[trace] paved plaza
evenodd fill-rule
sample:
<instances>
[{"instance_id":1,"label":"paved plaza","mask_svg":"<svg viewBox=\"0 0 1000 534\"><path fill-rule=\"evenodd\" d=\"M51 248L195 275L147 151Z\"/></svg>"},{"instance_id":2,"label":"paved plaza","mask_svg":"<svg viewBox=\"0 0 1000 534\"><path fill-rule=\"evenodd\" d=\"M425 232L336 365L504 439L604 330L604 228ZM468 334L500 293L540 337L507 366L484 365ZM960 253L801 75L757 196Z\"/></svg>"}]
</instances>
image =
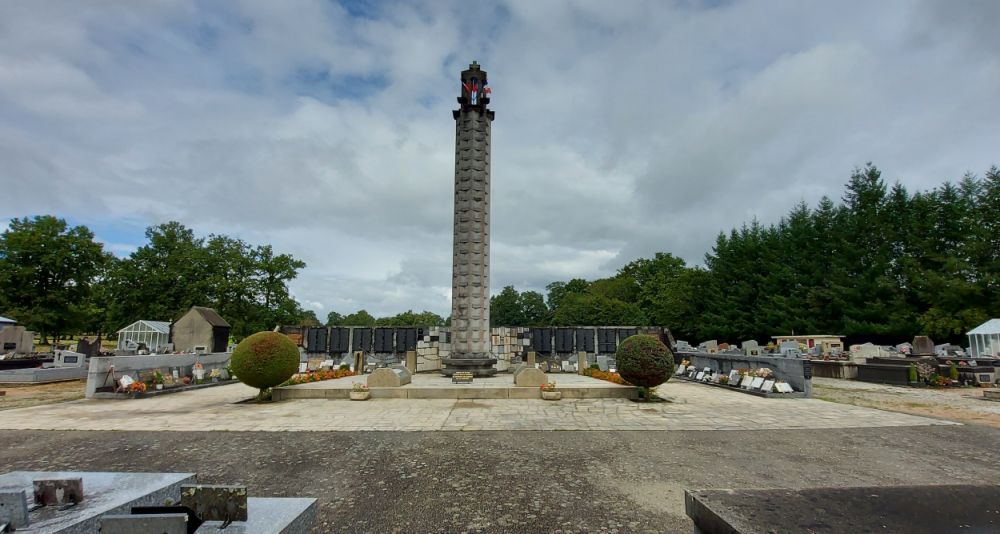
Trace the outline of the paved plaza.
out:
<instances>
[{"instance_id":1,"label":"paved plaza","mask_svg":"<svg viewBox=\"0 0 1000 534\"><path fill-rule=\"evenodd\" d=\"M766 399L696 384L671 381L656 391L670 402L639 403L623 399L566 399L554 402L541 400L371 399L360 403L344 400L306 399L263 404L239 404L256 393L242 383L154 397L128 400L83 400L0 412L0 429L69 430L139 430L162 431L197 430L251 431L415 431L544 430L577 431L621 430L712 430L716 431L853 428L954 425L948 421L812 399Z\"/></svg>"}]
</instances>

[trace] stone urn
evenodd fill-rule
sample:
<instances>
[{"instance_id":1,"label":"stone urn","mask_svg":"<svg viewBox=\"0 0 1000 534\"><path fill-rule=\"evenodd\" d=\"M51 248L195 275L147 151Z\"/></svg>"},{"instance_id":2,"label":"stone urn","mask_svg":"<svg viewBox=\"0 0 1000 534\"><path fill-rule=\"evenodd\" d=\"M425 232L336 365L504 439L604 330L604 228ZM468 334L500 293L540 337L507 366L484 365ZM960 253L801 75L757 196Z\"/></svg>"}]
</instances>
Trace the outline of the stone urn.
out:
<instances>
[{"instance_id":1,"label":"stone urn","mask_svg":"<svg viewBox=\"0 0 1000 534\"><path fill-rule=\"evenodd\" d=\"M545 400L556 401L561 399L561 391L544 391L544 389L541 393L542 399Z\"/></svg>"},{"instance_id":2,"label":"stone urn","mask_svg":"<svg viewBox=\"0 0 1000 534\"><path fill-rule=\"evenodd\" d=\"M368 400L370 397L370 391L350 391L350 400L361 401Z\"/></svg>"}]
</instances>

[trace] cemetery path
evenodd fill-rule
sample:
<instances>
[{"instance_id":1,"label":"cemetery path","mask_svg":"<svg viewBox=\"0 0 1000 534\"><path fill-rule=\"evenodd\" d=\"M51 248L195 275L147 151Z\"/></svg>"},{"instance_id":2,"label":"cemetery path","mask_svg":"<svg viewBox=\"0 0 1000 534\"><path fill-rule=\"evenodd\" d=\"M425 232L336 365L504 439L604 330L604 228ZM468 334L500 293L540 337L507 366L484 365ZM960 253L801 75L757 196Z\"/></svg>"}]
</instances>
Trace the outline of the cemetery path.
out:
<instances>
[{"instance_id":1,"label":"cemetery path","mask_svg":"<svg viewBox=\"0 0 1000 534\"><path fill-rule=\"evenodd\" d=\"M15 470L164 471L198 472L200 483L243 483L253 496L318 497L319 513L314 532L691 532L691 525L683 511L683 489L786 488L982 483L1000 479L1000 467L992 460L1000 430L979 426L941 426L757 431L433 432L121 432L8 430L0 433L0 473Z\"/></svg>"},{"instance_id":2,"label":"cemetery path","mask_svg":"<svg viewBox=\"0 0 1000 534\"><path fill-rule=\"evenodd\" d=\"M820 399L857 406L874 408L909 414L934 417L961 422L1000 428L1000 402L984 400L983 390L979 388L914 388L827 378L813 378L814 396Z\"/></svg>"}]
</instances>

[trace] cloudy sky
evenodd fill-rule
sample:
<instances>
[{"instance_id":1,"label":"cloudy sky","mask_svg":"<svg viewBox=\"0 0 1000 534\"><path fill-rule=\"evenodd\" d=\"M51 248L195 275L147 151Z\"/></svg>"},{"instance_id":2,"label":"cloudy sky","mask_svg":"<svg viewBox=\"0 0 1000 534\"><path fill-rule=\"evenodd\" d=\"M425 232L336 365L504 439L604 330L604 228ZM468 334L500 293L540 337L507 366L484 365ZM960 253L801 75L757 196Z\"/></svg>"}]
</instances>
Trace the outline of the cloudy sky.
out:
<instances>
[{"instance_id":1,"label":"cloudy sky","mask_svg":"<svg viewBox=\"0 0 1000 534\"><path fill-rule=\"evenodd\" d=\"M202 235L224 233L295 255L309 265L291 286L299 301L320 314L367 309L377 315L424 309L449 314L454 122L459 72L475 59L489 72L494 120L492 154L492 286L540 289L553 280L604 277L628 261L664 250L699 264L718 232L753 218L772 223L800 199L813 205L823 195L839 198L852 169L872 160L888 178L922 190L1000 162L1000 2L992 1L644 1L359 2L307 1L38 1L0 3L0 229L12 218L50 213L90 227L112 252L124 256L144 242L144 227L176 219Z\"/></svg>"}]
</instances>

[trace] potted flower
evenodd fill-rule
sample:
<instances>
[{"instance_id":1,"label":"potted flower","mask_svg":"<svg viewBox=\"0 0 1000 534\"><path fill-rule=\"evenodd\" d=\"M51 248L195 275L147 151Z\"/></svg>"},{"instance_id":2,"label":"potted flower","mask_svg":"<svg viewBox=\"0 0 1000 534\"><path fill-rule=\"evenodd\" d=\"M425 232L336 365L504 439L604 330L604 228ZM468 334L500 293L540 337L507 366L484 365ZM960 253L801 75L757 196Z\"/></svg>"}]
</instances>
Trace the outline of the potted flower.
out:
<instances>
[{"instance_id":1,"label":"potted flower","mask_svg":"<svg viewBox=\"0 0 1000 534\"><path fill-rule=\"evenodd\" d=\"M214 382L219 382L219 381L221 377L221 373L220 369L216 368L214 368L210 371L209 376L213 383Z\"/></svg>"},{"instance_id":2,"label":"potted flower","mask_svg":"<svg viewBox=\"0 0 1000 534\"><path fill-rule=\"evenodd\" d=\"M160 370L156 370L154 376L154 382L156 390L162 390L164 386L164 379L162 374Z\"/></svg>"},{"instance_id":3,"label":"potted flower","mask_svg":"<svg viewBox=\"0 0 1000 534\"><path fill-rule=\"evenodd\" d=\"M143 393L147 390L147 386L145 382L139 381L133 381L129 386L129 392L135 395Z\"/></svg>"},{"instance_id":4,"label":"potted flower","mask_svg":"<svg viewBox=\"0 0 1000 534\"><path fill-rule=\"evenodd\" d=\"M350 392L350 400L356 400L360 401L367 400L370 396L370 390L368 386L364 384L358 382L354 382L352 388Z\"/></svg>"},{"instance_id":5,"label":"potted flower","mask_svg":"<svg viewBox=\"0 0 1000 534\"><path fill-rule=\"evenodd\" d=\"M546 382L540 386L542 399L547 400L553 400L553 401L561 399L561 392L557 391L555 382Z\"/></svg>"}]
</instances>

